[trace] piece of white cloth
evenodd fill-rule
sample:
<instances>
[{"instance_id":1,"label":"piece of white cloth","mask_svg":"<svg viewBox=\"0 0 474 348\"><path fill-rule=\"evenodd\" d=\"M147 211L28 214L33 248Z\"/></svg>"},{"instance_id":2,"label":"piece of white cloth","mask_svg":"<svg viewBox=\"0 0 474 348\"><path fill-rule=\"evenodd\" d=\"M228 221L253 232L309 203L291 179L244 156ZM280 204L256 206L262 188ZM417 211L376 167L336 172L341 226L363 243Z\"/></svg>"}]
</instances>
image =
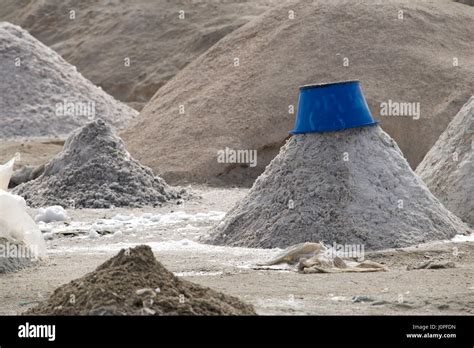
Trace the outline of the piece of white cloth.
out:
<instances>
[{"instance_id":1,"label":"piece of white cloth","mask_svg":"<svg viewBox=\"0 0 474 348\"><path fill-rule=\"evenodd\" d=\"M13 167L15 162L15 158L14 158L10 160L10 161L3 165L0 164L0 190L6 191L8 190L8 186L12 175L13 175Z\"/></svg>"},{"instance_id":2,"label":"piece of white cloth","mask_svg":"<svg viewBox=\"0 0 474 348\"><path fill-rule=\"evenodd\" d=\"M27 212L27 206L25 200L21 197L7 192L10 179L13 173L14 158L4 165L0 165L0 238L4 238L8 241L16 244L26 246L34 257L42 257L46 256L46 245L43 236L41 232L36 224Z\"/></svg>"}]
</instances>

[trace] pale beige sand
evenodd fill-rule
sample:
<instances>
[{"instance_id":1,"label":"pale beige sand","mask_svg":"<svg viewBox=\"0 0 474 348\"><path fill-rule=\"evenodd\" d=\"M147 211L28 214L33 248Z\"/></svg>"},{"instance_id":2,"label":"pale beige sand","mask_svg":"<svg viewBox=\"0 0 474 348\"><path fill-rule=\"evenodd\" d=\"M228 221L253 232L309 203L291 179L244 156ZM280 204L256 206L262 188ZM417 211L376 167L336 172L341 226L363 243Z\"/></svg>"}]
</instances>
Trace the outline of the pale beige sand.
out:
<instances>
[{"instance_id":1,"label":"pale beige sand","mask_svg":"<svg viewBox=\"0 0 474 348\"><path fill-rule=\"evenodd\" d=\"M131 1L107 0L94 1L90 0L48 0L44 1L28 0L3 0L0 9L0 20L7 20L22 26L47 45L51 47L77 68L84 76L116 98L140 110L159 88L190 62L204 52L221 38L251 20L264 11L273 3L280 3L282 0L254 0L236 1L214 0L135 0ZM125 57L130 57L130 66L124 66ZM180 10L184 11L185 19L179 19L178 15ZM75 10L75 18L71 20L69 16L71 10Z\"/></svg>"},{"instance_id":2,"label":"pale beige sand","mask_svg":"<svg viewBox=\"0 0 474 348\"><path fill-rule=\"evenodd\" d=\"M0 141L0 163L5 163L9 160L14 157L16 153L20 153L21 159L15 163L15 169L25 166L38 166L46 163L62 150L65 141L58 139L37 139L31 138L33 139Z\"/></svg>"},{"instance_id":3,"label":"pale beige sand","mask_svg":"<svg viewBox=\"0 0 474 348\"><path fill-rule=\"evenodd\" d=\"M382 126L396 141L414 169L470 95L474 87L474 68L472 50L474 8L459 3L436 1L298 1L276 8L227 36L183 70L172 80L160 89L125 134L124 139L133 155L171 183L186 181L250 185L277 153L294 124L295 114L289 114L289 105L297 105L298 85L347 79L360 79L367 99L375 118L382 119ZM217 152L226 148L259 150L258 165L254 168L217 162ZM406 116L379 117L381 103L390 101L420 103L420 119ZM349 66L343 67L344 57L349 58ZM459 66L453 67L453 57L458 58ZM239 58L240 66L234 67L234 58ZM289 19L289 11L294 11L295 19ZM179 113L180 104L184 106L184 114ZM403 11L403 20L398 19L399 11Z\"/></svg>"}]
</instances>

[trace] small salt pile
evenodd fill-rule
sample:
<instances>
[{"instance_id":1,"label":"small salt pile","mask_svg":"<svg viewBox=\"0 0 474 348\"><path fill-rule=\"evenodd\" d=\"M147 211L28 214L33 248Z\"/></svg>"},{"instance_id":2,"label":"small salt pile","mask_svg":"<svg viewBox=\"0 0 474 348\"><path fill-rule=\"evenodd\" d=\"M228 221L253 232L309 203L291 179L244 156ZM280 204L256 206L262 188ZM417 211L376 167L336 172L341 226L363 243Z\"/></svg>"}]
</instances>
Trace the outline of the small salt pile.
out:
<instances>
[{"instance_id":1,"label":"small salt pile","mask_svg":"<svg viewBox=\"0 0 474 348\"><path fill-rule=\"evenodd\" d=\"M96 120L75 131L67 140L62 151L46 165L43 174L35 180L22 184L14 189L17 194L23 196L32 207L57 206L72 208L100 208L154 206L173 199L179 199L184 191L178 192L167 185L163 179L154 176L151 170L133 159L127 151L121 139L114 135L110 127L102 120Z\"/></svg>"}]
</instances>

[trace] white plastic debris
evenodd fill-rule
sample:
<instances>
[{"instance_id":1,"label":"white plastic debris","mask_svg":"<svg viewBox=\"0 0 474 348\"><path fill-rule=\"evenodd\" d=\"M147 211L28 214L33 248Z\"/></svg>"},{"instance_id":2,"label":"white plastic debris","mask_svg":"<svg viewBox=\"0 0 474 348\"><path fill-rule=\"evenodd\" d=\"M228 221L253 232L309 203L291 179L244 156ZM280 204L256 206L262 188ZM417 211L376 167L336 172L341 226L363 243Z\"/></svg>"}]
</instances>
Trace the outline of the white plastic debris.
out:
<instances>
[{"instance_id":1,"label":"white plastic debris","mask_svg":"<svg viewBox=\"0 0 474 348\"><path fill-rule=\"evenodd\" d=\"M48 223L56 221L65 221L69 218L66 211L63 207L59 206L51 206L49 207L43 208L39 208L38 213L35 218L35 221L38 222L42 221L43 222Z\"/></svg>"},{"instance_id":2,"label":"white plastic debris","mask_svg":"<svg viewBox=\"0 0 474 348\"><path fill-rule=\"evenodd\" d=\"M46 255L46 246L41 232L33 220L28 214L25 200L21 197L7 192L8 186L13 170L13 166L17 157L10 160L6 165L0 165L0 237L19 245L25 246L29 251L29 256L38 257L42 257Z\"/></svg>"},{"instance_id":3,"label":"white plastic debris","mask_svg":"<svg viewBox=\"0 0 474 348\"><path fill-rule=\"evenodd\" d=\"M10 161L3 165L0 165L0 190L8 191L8 187L12 174L13 176L13 169L16 158L14 158L10 160Z\"/></svg>"},{"instance_id":4,"label":"white plastic debris","mask_svg":"<svg viewBox=\"0 0 474 348\"><path fill-rule=\"evenodd\" d=\"M90 229L89 234L89 238L92 239L96 239L100 237L100 236L94 229Z\"/></svg>"}]
</instances>

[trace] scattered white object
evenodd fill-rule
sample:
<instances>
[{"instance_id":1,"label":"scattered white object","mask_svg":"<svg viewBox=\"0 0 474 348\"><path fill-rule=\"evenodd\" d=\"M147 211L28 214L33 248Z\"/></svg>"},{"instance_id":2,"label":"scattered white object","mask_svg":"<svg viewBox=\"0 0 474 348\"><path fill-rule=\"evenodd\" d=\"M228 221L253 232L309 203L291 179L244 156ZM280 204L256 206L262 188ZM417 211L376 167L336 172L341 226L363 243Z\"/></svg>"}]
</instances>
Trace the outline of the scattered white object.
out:
<instances>
[{"instance_id":1,"label":"scattered white object","mask_svg":"<svg viewBox=\"0 0 474 348\"><path fill-rule=\"evenodd\" d=\"M24 250L31 258L42 257L46 255L46 245L42 234L38 227L30 216L28 216L26 202L22 197L14 195L0 189L0 237L4 238L13 243L20 245L24 245L27 249Z\"/></svg>"},{"instance_id":2,"label":"scattered white object","mask_svg":"<svg viewBox=\"0 0 474 348\"><path fill-rule=\"evenodd\" d=\"M343 301L348 301L349 299L348 297L342 296L329 296L331 301L338 301L336 302Z\"/></svg>"},{"instance_id":3,"label":"scattered white object","mask_svg":"<svg viewBox=\"0 0 474 348\"><path fill-rule=\"evenodd\" d=\"M218 276L224 274L224 272L220 271L187 271L183 272L174 272L174 275L178 277L186 277L205 276Z\"/></svg>"},{"instance_id":4,"label":"scattered white object","mask_svg":"<svg viewBox=\"0 0 474 348\"><path fill-rule=\"evenodd\" d=\"M0 237L4 238L16 244L21 244L25 245L29 254L24 256L41 257L46 255L46 246L41 232L38 227L28 214L26 210L27 206L25 201L22 197L11 194L6 191L12 174L15 161L19 156L17 155L5 165L0 165Z\"/></svg>"},{"instance_id":5,"label":"scattered white object","mask_svg":"<svg viewBox=\"0 0 474 348\"><path fill-rule=\"evenodd\" d=\"M69 218L66 211L63 207L59 206L51 206L49 207L43 208L39 208L38 213L35 218L36 223L37 222L43 222L48 223L56 221L65 221Z\"/></svg>"},{"instance_id":6,"label":"scattered white object","mask_svg":"<svg viewBox=\"0 0 474 348\"><path fill-rule=\"evenodd\" d=\"M53 228L52 226L42 221L40 221L39 223L38 221L38 226L41 232L44 233L48 233L52 232Z\"/></svg>"},{"instance_id":7,"label":"scattered white object","mask_svg":"<svg viewBox=\"0 0 474 348\"><path fill-rule=\"evenodd\" d=\"M96 239L100 237L100 236L95 230L91 228L89 232L89 238L92 239Z\"/></svg>"},{"instance_id":8,"label":"scattered white object","mask_svg":"<svg viewBox=\"0 0 474 348\"><path fill-rule=\"evenodd\" d=\"M146 294L154 297L155 295L156 297L156 292L153 290L149 288L141 288L143 289L138 289L136 290L136 294L140 296Z\"/></svg>"},{"instance_id":9,"label":"scattered white object","mask_svg":"<svg viewBox=\"0 0 474 348\"><path fill-rule=\"evenodd\" d=\"M451 241L456 243L469 242L474 242L474 233L467 235L457 235L452 238Z\"/></svg>"},{"instance_id":10,"label":"scattered white object","mask_svg":"<svg viewBox=\"0 0 474 348\"><path fill-rule=\"evenodd\" d=\"M10 160L10 161L3 165L0 165L0 190L8 191L8 187L12 174L13 176L13 167L15 162L15 158L14 158Z\"/></svg>"},{"instance_id":11,"label":"scattered white object","mask_svg":"<svg viewBox=\"0 0 474 348\"><path fill-rule=\"evenodd\" d=\"M124 221L128 221L134 218L132 217L134 216L130 216L119 214L118 214L113 217L112 216L112 220Z\"/></svg>"},{"instance_id":12,"label":"scattered white object","mask_svg":"<svg viewBox=\"0 0 474 348\"><path fill-rule=\"evenodd\" d=\"M52 240L53 238L53 233L47 232L48 233L43 233L43 236L44 240Z\"/></svg>"}]
</instances>

